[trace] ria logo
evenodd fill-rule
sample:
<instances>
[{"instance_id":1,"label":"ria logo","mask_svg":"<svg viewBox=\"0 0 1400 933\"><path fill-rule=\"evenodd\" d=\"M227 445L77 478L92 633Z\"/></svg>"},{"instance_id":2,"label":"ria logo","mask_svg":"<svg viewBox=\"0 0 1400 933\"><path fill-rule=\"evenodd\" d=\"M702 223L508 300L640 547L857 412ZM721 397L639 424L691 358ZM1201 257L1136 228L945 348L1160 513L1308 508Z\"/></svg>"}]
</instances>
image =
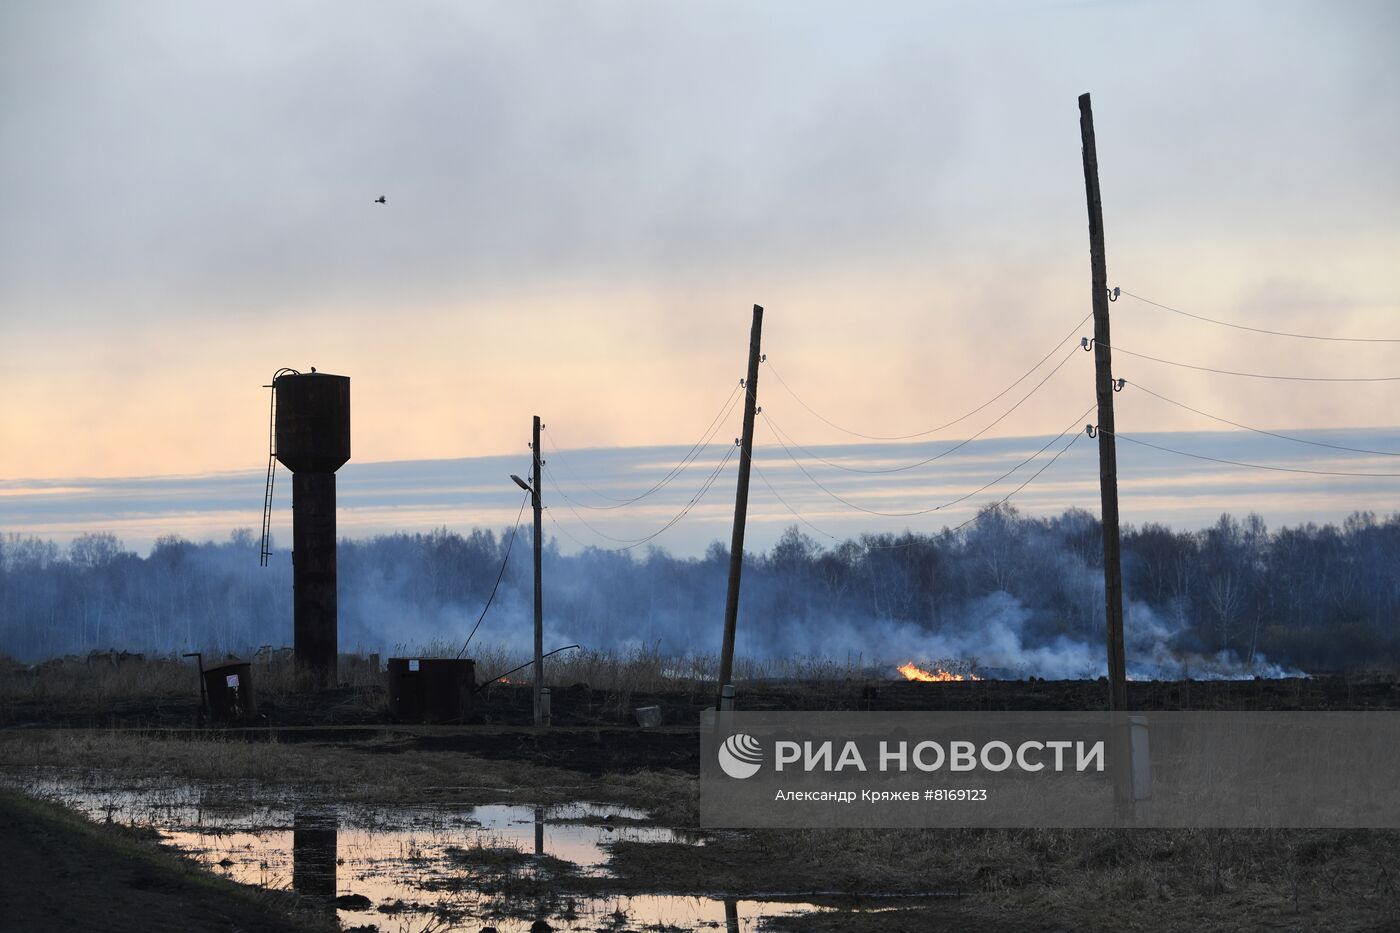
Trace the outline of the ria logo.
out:
<instances>
[{"instance_id":1,"label":"ria logo","mask_svg":"<svg viewBox=\"0 0 1400 933\"><path fill-rule=\"evenodd\" d=\"M748 734L736 733L725 740L718 750L718 761L725 774L734 779L748 779L760 770L763 756L761 745L758 740Z\"/></svg>"}]
</instances>

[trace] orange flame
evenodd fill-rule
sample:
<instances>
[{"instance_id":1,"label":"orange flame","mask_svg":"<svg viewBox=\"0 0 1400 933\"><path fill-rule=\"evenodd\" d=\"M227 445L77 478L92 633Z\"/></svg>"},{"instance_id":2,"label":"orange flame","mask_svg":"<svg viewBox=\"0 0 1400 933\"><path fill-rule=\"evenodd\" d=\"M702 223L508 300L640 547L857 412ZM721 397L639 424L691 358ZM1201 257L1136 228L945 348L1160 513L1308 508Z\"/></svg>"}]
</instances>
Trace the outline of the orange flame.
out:
<instances>
[{"instance_id":1,"label":"orange flame","mask_svg":"<svg viewBox=\"0 0 1400 933\"><path fill-rule=\"evenodd\" d=\"M950 673L936 666L933 671L926 670L910 662L896 668L906 680L920 682L978 681L984 679L970 673L966 675Z\"/></svg>"}]
</instances>

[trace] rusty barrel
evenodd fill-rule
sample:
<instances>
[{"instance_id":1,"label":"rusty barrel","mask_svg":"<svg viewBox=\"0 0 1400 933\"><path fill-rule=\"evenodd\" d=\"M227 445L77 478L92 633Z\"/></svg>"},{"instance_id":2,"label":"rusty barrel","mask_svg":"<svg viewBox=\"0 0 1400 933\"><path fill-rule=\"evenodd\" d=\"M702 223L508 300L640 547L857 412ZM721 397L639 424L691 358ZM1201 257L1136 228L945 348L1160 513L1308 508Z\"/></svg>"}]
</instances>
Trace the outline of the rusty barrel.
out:
<instances>
[{"instance_id":1,"label":"rusty barrel","mask_svg":"<svg viewBox=\"0 0 1400 933\"><path fill-rule=\"evenodd\" d=\"M438 723L463 721L471 714L475 690L475 664L473 659L429 658L404 658L389 658L387 671L390 714L395 721Z\"/></svg>"}]
</instances>

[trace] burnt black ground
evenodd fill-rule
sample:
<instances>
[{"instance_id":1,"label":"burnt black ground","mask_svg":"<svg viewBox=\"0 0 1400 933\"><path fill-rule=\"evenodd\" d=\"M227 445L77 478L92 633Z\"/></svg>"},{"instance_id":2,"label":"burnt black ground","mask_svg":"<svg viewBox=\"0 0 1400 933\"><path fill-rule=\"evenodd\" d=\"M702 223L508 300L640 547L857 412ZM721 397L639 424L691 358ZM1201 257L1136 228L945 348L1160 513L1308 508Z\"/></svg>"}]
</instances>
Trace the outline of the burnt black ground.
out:
<instances>
[{"instance_id":1,"label":"burnt black ground","mask_svg":"<svg viewBox=\"0 0 1400 933\"><path fill-rule=\"evenodd\" d=\"M202 723L198 699L124 697L102 703L58 698L0 700L0 729L91 728L154 730L175 739L221 731L250 741L319 742L358 746L370 753L390 755L411 750L457 752L488 759L515 760L598 775L660 768L698 773L699 743L696 738L701 711L714 703L706 684L662 693L618 692L578 685L553 689L553 730L532 729L530 687L498 684L478 694L478 704L466 723L438 725L396 724L390 715L382 688L341 688L321 693L287 693L259 698L259 714L255 722L230 727ZM969 682L767 682L743 686L738 703L743 710L868 710L1033 711L1106 709L1107 687L1102 681L985 681ZM1400 708L1400 680L1391 676L1323 676L1274 680L1139 682L1129 684L1130 705L1141 710L1336 710ZM643 706L660 706L663 724L657 729L637 729L634 710Z\"/></svg>"},{"instance_id":2,"label":"burnt black ground","mask_svg":"<svg viewBox=\"0 0 1400 933\"><path fill-rule=\"evenodd\" d=\"M988 681L923 683L903 681L767 682L744 685L739 691L740 710L989 710L993 711L1106 710L1108 688L1103 681ZM1158 681L1129 683L1128 694L1132 710L1335 710L1400 708L1400 676L1325 675L1307 678L1230 681ZM192 727L200 725L200 702L193 690L189 698L120 697L98 701L57 696L0 698L0 728L44 727ZM552 717L555 725L635 725L634 710L644 706L660 706L665 726L694 727L702 710L715 704L711 686L700 685L663 692L618 692L577 684L552 690ZM392 723L382 687L343 687L319 693L259 694L257 726L369 726ZM476 706L466 725L528 725L531 721L531 692L529 686L495 685L477 694Z\"/></svg>"}]
</instances>

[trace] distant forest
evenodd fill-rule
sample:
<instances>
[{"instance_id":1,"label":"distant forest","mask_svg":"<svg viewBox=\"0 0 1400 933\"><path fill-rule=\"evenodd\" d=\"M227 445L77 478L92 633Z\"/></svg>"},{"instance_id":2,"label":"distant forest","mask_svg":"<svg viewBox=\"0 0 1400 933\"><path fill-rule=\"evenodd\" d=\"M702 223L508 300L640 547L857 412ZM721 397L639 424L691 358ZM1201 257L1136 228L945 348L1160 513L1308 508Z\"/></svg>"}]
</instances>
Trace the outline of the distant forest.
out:
<instances>
[{"instance_id":1,"label":"distant forest","mask_svg":"<svg viewBox=\"0 0 1400 933\"><path fill-rule=\"evenodd\" d=\"M791 527L768 553L748 555L743 583L739 651L753 658L816 657L874 662L923 658L962 658L1003 676L1096 677L1104 667L1100 522L1082 509L1035 519L1004 506L988 508L958 532L872 536L823 544ZM1130 674L1141 677L1278 675L1400 664L1400 519L1356 513L1342 523L1268 529L1259 517L1222 517L1209 529L1187 532L1153 524L1123 529L1123 554ZM258 541L244 529L220 543L161 538L146 558L129 551L110 533L85 534L68 545L12 534L0 537L0 651L26 662L108 648L161 652L215 648L236 651L291 643L291 555L280 549L267 569L258 565ZM623 651L645 648L678 655L715 653L719 644L728 550L716 541L702 558L678 558L659 548L623 553L592 549L566 555L550 540L545 553L547 642ZM506 535L479 529L463 534L445 530L341 541L339 556L341 650L388 650L460 643L473 626L496 579L506 548ZM529 530L523 527L478 640L511 650L529 644L531 593Z\"/></svg>"}]
</instances>

